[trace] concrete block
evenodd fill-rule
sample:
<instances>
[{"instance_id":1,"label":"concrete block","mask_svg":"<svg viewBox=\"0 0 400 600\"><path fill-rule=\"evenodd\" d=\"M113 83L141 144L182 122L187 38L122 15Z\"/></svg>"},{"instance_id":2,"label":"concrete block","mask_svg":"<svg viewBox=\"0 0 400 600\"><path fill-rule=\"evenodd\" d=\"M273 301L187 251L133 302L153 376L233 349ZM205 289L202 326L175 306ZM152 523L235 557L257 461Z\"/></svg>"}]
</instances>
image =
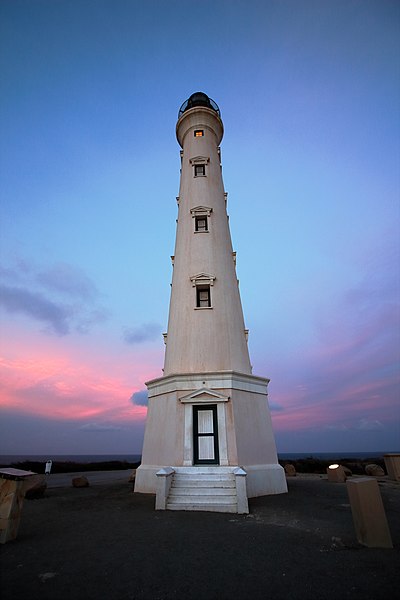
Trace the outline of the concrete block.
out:
<instances>
[{"instance_id":1,"label":"concrete block","mask_svg":"<svg viewBox=\"0 0 400 600\"><path fill-rule=\"evenodd\" d=\"M5 543L16 538L20 521L24 497L23 482L14 480L0 479L0 543Z\"/></svg>"},{"instance_id":2,"label":"concrete block","mask_svg":"<svg viewBox=\"0 0 400 600\"><path fill-rule=\"evenodd\" d=\"M155 510L165 510L167 506L167 502L172 482L173 476L175 472L172 467L166 467L161 469L156 473L157 479L157 484L156 501Z\"/></svg>"},{"instance_id":3,"label":"concrete block","mask_svg":"<svg viewBox=\"0 0 400 600\"><path fill-rule=\"evenodd\" d=\"M247 514L249 513L247 493L246 486L246 477L247 473L241 468L239 467L234 470L235 481L236 483L237 505L237 510L238 514Z\"/></svg>"},{"instance_id":4,"label":"concrete block","mask_svg":"<svg viewBox=\"0 0 400 600\"><path fill-rule=\"evenodd\" d=\"M395 480L396 481L400 481L400 454L385 454L384 457L385 465L389 479Z\"/></svg>"},{"instance_id":5,"label":"concrete block","mask_svg":"<svg viewBox=\"0 0 400 600\"><path fill-rule=\"evenodd\" d=\"M350 502L356 535L358 542L368 547L393 548L391 537L382 500L378 484L375 479L365 478L360 478L347 481L347 489Z\"/></svg>"}]
</instances>

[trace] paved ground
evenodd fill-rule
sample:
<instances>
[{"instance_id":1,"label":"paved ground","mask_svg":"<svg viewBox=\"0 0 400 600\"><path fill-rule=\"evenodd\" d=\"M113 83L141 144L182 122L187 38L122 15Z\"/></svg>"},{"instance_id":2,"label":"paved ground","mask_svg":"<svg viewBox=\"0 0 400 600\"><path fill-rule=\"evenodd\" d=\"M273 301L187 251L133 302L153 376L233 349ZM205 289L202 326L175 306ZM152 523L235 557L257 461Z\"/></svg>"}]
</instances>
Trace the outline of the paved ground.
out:
<instances>
[{"instance_id":1,"label":"paved ground","mask_svg":"<svg viewBox=\"0 0 400 600\"><path fill-rule=\"evenodd\" d=\"M90 486L101 484L109 484L115 482L126 483L132 472L132 468L127 470L105 471L80 472L52 474L50 476L46 476L46 480L48 489L71 486L72 479L81 475L83 475L88 479Z\"/></svg>"},{"instance_id":2,"label":"paved ground","mask_svg":"<svg viewBox=\"0 0 400 600\"><path fill-rule=\"evenodd\" d=\"M355 540L345 484L333 484L318 476L304 476L288 479L290 494L250 500L250 515L154 511L154 496L133 494L126 478L91 484L90 488L49 487L45 499L25 501L18 539L1 547L1 588L3 600L18 600L23 598L57 600L248 600L270 599L301 600L390 600L398 587L400 544L400 484L382 481L380 485L395 548L391 550L363 548Z\"/></svg>"}]
</instances>

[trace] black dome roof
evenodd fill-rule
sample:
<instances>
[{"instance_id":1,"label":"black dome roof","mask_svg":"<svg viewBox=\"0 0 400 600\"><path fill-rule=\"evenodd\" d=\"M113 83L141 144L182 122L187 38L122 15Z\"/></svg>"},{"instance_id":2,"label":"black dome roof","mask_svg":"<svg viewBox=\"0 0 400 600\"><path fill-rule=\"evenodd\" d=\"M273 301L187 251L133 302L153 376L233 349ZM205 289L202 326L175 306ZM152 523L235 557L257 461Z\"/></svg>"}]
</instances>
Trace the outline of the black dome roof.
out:
<instances>
[{"instance_id":1,"label":"black dome roof","mask_svg":"<svg viewBox=\"0 0 400 600\"><path fill-rule=\"evenodd\" d=\"M196 92L190 96L189 99L184 102L180 108L178 115L179 119L185 111L197 106L204 106L213 110L220 116L220 111L218 105L210 98L206 94L202 92Z\"/></svg>"}]
</instances>

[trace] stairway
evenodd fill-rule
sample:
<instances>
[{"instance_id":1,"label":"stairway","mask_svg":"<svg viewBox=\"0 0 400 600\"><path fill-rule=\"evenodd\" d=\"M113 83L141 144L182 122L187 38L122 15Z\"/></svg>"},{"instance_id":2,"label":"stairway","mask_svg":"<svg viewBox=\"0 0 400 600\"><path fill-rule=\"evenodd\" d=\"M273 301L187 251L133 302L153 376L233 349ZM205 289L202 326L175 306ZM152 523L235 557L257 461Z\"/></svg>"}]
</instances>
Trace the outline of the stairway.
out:
<instances>
[{"instance_id":1,"label":"stairway","mask_svg":"<svg viewBox=\"0 0 400 600\"><path fill-rule=\"evenodd\" d=\"M169 510L206 511L232 513L238 513L238 504L235 475L232 468L216 467L201 467L183 468L175 467L166 507Z\"/></svg>"}]
</instances>

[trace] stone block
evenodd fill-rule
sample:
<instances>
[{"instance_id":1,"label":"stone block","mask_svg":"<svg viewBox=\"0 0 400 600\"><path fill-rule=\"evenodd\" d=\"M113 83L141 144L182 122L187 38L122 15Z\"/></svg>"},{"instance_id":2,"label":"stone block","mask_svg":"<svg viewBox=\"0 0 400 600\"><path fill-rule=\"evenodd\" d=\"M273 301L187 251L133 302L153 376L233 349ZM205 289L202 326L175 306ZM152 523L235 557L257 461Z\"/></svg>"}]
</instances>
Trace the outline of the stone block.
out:
<instances>
[{"instance_id":1,"label":"stone block","mask_svg":"<svg viewBox=\"0 0 400 600\"><path fill-rule=\"evenodd\" d=\"M358 542L368 547L391 548L393 547L390 533L382 500L378 484L375 479L365 478L360 478L347 481L347 487L356 535Z\"/></svg>"},{"instance_id":2,"label":"stone block","mask_svg":"<svg viewBox=\"0 0 400 600\"><path fill-rule=\"evenodd\" d=\"M397 481L400 481L400 454L385 454L384 457L385 465L389 479Z\"/></svg>"},{"instance_id":3,"label":"stone block","mask_svg":"<svg viewBox=\"0 0 400 600\"><path fill-rule=\"evenodd\" d=\"M23 482L21 481L6 479L0 479L0 543L5 543L16 538L18 530L22 509L24 497Z\"/></svg>"}]
</instances>

